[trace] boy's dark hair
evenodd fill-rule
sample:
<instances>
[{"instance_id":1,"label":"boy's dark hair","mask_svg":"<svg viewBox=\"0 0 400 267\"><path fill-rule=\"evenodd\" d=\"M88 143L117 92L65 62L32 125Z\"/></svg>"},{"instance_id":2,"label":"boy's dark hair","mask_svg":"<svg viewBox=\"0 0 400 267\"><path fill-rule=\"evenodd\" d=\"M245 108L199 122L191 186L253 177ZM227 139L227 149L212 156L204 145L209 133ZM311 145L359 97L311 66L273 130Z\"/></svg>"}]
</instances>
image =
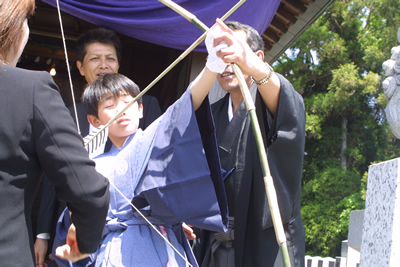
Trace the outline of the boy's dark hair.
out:
<instances>
[{"instance_id":1,"label":"boy's dark hair","mask_svg":"<svg viewBox=\"0 0 400 267\"><path fill-rule=\"evenodd\" d=\"M120 96L124 93L131 95L132 97L136 97L140 92L139 88L132 80L121 74L115 73L108 73L101 76L91 84L88 84L84 90L83 99L84 106L88 115L92 115L98 118L98 106L102 101L104 96L111 94L114 98L118 98ZM143 102L141 98L137 101L139 105Z\"/></svg>"},{"instance_id":2,"label":"boy's dark hair","mask_svg":"<svg viewBox=\"0 0 400 267\"><path fill-rule=\"evenodd\" d=\"M80 35L77 42L77 55L76 60L82 62L87 52L86 47L87 44L96 43L109 44L114 46L116 51L118 62L122 61L121 60L121 43L120 39L117 34L113 31L105 28L96 28L88 31Z\"/></svg>"},{"instance_id":3,"label":"boy's dark hair","mask_svg":"<svg viewBox=\"0 0 400 267\"><path fill-rule=\"evenodd\" d=\"M249 45L253 52L255 52L259 50L264 51L264 43L262 38L256 30L252 27L248 25L240 23L236 21L228 21L224 23L233 31L240 30L244 31L246 33L247 41L248 45Z\"/></svg>"}]
</instances>

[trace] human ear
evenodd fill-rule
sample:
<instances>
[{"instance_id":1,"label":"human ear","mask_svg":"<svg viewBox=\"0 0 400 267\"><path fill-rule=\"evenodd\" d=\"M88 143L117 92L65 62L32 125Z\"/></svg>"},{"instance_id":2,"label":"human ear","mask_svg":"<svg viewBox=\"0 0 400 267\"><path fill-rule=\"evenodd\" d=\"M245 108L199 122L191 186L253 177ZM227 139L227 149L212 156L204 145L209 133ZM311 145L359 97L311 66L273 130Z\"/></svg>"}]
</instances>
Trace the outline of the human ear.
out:
<instances>
[{"instance_id":1,"label":"human ear","mask_svg":"<svg viewBox=\"0 0 400 267\"><path fill-rule=\"evenodd\" d=\"M260 59L264 61L265 54L264 53L262 50L257 50L255 53Z\"/></svg>"},{"instance_id":2,"label":"human ear","mask_svg":"<svg viewBox=\"0 0 400 267\"><path fill-rule=\"evenodd\" d=\"M91 114L87 115L87 119L90 124L96 128L100 127L101 125L101 124L98 118L93 115L89 115Z\"/></svg>"},{"instance_id":3,"label":"human ear","mask_svg":"<svg viewBox=\"0 0 400 267\"><path fill-rule=\"evenodd\" d=\"M143 106L141 103L138 108L139 108L139 117L140 119L143 118Z\"/></svg>"},{"instance_id":4,"label":"human ear","mask_svg":"<svg viewBox=\"0 0 400 267\"><path fill-rule=\"evenodd\" d=\"M82 65L83 65L81 61L76 61L76 65L81 75L81 76L85 76L84 71Z\"/></svg>"}]
</instances>

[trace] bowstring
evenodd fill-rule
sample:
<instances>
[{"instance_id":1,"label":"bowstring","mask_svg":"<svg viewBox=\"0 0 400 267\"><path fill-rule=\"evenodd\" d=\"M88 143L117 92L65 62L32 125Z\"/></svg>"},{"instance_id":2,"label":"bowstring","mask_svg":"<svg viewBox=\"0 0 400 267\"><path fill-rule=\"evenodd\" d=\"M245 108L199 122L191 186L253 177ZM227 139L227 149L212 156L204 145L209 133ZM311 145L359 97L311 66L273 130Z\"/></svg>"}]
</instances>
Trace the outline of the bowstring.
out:
<instances>
[{"instance_id":1,"label":"bowstring","mask_svg":"<svg viewBox=\"0 0 400 267\"><path fill-rule=\"evenodd\" d=\"M80 129L79 124L77 111L74 93L72 80L71 75L70 67L69 63L67 50L66 46L62 20L60 7L59 2L59 0L56 0L57 6L58 15L60 24L60 28L61 32L64 51L66 62L68 76L69 78L71 93L73 104L74 111L76 122L77 129L79 134L80 134Z\"/></svg>"},{"instance_id":2,"label":"bowstring","mask_svg":"<svg viewBox=\"0 0 400 267\"><path fill-rule=\"evenodd\" d=\"M68 58L66 46L62 20L60 8L59 4L59 0L56 0L57 4L57 8L59 19L61 32L65 55L68 74L70 85L73 103L75 116L76 118L78 132L80 133L80 131L77 112L75 100L72 80L70 71ZM193 267L185 256L184 257L165 236L149 221L143 213L141 213L139 209L133 205L129 199L109 180L110 183L121 195L138 213L156 232L159 236L161 236L168 245L185 261L187 265Z\"/></svg>"}]
</instances>

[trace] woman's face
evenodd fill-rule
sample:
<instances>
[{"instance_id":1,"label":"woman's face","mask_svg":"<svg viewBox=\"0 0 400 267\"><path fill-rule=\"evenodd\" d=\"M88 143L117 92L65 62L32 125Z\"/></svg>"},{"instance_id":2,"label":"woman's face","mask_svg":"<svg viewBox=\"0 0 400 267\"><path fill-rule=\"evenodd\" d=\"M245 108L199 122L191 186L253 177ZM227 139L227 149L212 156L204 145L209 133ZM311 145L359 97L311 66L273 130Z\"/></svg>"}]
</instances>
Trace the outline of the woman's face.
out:
<instances>
[{"instance_id":1,"label":"woman's face","mask_svg":"<svg viewBox=\"0 0 400 267\"><path fill-rule=\"evenodd\" d=\"M17 63L24 49L29 37L29 31L28 22L26 18L23 24L21 29L22 39L21 37L20 42L15 48L17 49L13 51L9 51L11 52L7 58L7 63L8 61L9 65L16 66Z\"/></svg>"}]
</instances>

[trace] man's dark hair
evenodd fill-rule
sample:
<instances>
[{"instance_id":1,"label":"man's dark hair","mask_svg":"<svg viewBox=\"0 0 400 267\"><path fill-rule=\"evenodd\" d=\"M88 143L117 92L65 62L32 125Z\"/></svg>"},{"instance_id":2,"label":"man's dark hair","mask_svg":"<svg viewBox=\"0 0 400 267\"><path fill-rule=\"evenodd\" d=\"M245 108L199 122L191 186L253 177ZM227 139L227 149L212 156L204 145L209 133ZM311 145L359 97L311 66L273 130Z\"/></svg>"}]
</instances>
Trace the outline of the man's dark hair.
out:
<instances>
[{"instance_id":1,"label":"man's dark hair","mask_svg":"<svg viewBox=\"0 0 400 267\"><path fill-rule=\"evenodd\" d=\"M111 94L114 98L118 98L120 96L124 94L128 94L135 98L140 92L140 89L132 80L121 74L115 73L108 73L101 76L91 84L87 85L84 91L83 97L83 101L86 111L88 115L93 115L98 119L98 106L102 101L104 97ZM141 98L137 101L139 105L143 102Z\"/></svg>"},{"instance_id":2,"label":"man's dark hair","mask_svg":"<svg viewBox=\"0 0 400 267\"><path fill-rule=\"evenodd\" d=\"M114 46L116 51L118 62L122 61L121 60L121 43L120 39L117 34L113 31L105 28L96 28L88 31L80 35L77 42L77 60L82 62L87 52L86 47L87 44L96 43L109 44Z\"/></svg>"},{"instance_id":3,"label":"man's dark hair","mask_svg":"<svg viewBox=\"0 0 400 267\"><path fill-rule=\"evenodd\" d=\"M244 31L246 33L247 41L248 45L249 45L253 52L255 52L259 50L264 51L264 43L262 38L256 30L252 27L248 25L240 23L236 21L228 21L224 23L233 31L240 30Z\"/></svg>"}]
</instances>

